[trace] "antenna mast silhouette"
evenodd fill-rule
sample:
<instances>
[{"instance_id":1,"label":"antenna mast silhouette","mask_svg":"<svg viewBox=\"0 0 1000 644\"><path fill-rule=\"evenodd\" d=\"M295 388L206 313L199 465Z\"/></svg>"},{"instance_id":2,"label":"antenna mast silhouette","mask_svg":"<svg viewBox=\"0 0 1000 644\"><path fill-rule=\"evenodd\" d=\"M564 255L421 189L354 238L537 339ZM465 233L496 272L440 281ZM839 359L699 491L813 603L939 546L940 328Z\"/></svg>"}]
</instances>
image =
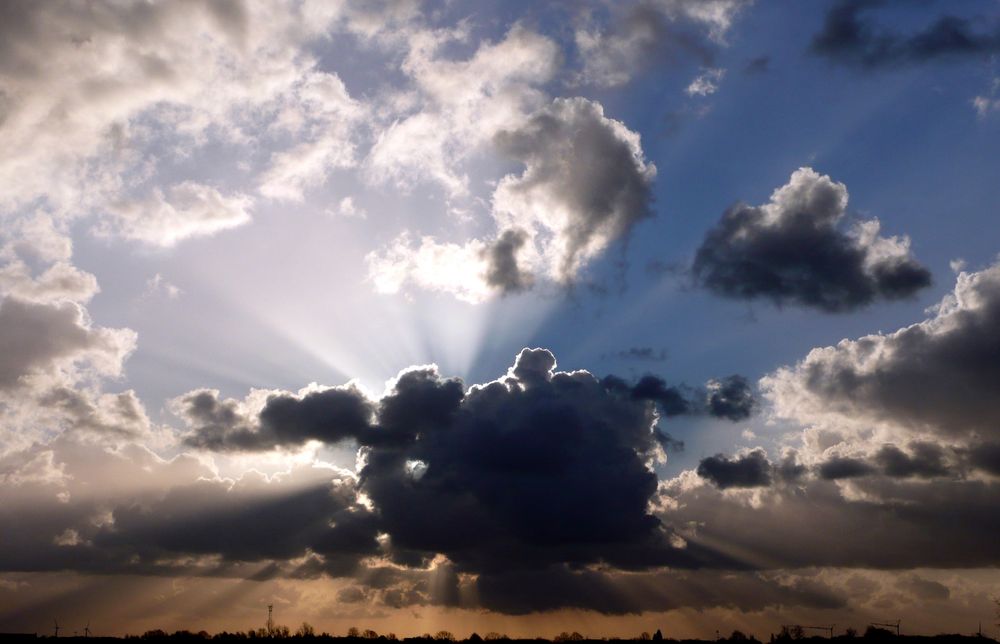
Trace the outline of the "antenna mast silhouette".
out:
<instances>
[{"instance_id":1,"label":"antenna mast silhouette","mask_svg":"<svg viewBox=\"0 0 1000 644\"><path fill-rule=\"evenodd\" d=\"M89 623L89 619L88 621L84 629L83 628L84 636L85 638L89 638L90 634Z\"/></svg>"},{"instance_id":2,"label":"antenna mast silhouette","mask_svg":"<svg viewBox=\"0 0 1000 644\"><path fill-rule=\"evenodd\" d=\"M273 604L268 604L268 616L266 628L268 635L273 635L274 627L272 615L273 611Z\"/></svg>"},{"instance_id":3,"label":"antenna mast silhouette","mask_svg":"<svg viewBox=\"0 0 1000 644\"><path fill-rule=\"evenodd\" d=\"M900 632L900 624L901 620L897 619L896 623L878 623L872 622L869 626L888 628L895 629L896 636L899 636Z\"/></svg>"},{"instance_id":4,"label":"antenna mast silhouette","mask_svg":"<svg viewBox=\"0 0 1000 644\"><path fill-rule=\"evenodd\" d=\"M58 638L60 627L57 620L55 618L54 621L54 633L56 638Z\"/></svg>"}]
</instances>

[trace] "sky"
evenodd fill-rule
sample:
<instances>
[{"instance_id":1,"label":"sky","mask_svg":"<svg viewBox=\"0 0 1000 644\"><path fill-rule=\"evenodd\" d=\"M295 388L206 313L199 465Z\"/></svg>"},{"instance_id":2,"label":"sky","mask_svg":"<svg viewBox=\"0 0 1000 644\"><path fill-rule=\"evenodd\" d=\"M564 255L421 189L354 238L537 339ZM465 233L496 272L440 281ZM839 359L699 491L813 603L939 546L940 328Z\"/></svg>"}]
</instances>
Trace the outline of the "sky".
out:
<instances>
[{"instance_id":1,"label":"sky","mask_svg":"<svg viewBox=\"0 0 1000 644\"><path fill-rule=\"evenodd\" d=\"M437 632L625 636L661 629L667 637L708 637L738 629L763 638L787 623L836 624L837 630L900 619L906 633L996 633L994 597L1000 593L1000 226L1000 5L995 1L781 0L488 1L232 0L41 2L12 0L0 11L0 631L48 633L52 626L119 635L152 629L243 630L262 626L271 603L278 623L343 634L350 626L406 635Z\"/></svg>"}]
</instances>

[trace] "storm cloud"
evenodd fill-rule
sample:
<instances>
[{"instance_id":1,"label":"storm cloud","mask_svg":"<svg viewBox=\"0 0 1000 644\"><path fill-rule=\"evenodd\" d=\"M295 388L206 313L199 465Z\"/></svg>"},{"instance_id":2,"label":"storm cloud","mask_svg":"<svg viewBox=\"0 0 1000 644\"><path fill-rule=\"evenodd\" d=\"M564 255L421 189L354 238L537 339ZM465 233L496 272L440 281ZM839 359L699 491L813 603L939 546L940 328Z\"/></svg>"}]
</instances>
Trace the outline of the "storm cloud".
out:
<instances>
[{"instance_id":1,"label":"storm cloud","mask_svg":"<svg viewBox=\"0 0 1000 644\"><path fill-rule=\"evenodd\" d=\"M891 300L909 297L932 282L930 273L911 256L908 237L880 237L878 219L860 221L847 230L843 230L848 198L847 187L809 168L801 168L792 174L788 183L774 191L769 202L760 206L737 204L729 209L718 224L708 232L694 259L691 272L697 284L721 296L744 300L765 299L777 305L791 304L815 308L827 312L844 312L859 309L879 299Z\"/></svg>"}]
</instances>

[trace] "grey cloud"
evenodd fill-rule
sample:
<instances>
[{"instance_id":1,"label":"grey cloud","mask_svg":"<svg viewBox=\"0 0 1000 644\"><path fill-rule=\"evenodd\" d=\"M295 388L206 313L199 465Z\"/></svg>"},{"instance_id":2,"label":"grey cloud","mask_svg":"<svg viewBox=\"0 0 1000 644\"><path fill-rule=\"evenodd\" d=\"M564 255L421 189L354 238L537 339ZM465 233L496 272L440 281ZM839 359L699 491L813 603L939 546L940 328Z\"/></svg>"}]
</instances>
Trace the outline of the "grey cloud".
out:
<instances>
[{"instance_id":1,"label":"grey cloud","mask_svg":"<svg viewBox=\"0 0 1000 644\"><path fill-rule=\"evenodd\" d=\"M209 470L187 456L164 462L138 446L112 451L98 445L88 446L64 435L47 448L36 446L0 460L0 477L5 481L0 519L11 528L5 532L5 546L0 552L0 569L28 571L68 569L101 573L172 574L240 574L240 562L275 562L288 574L287 561L312 552L323 558L322 569L327 574L340 576L354 573L360 559L377 553L376 526L366 508L358 504L354 479L341 472L299 467L272 481L252 472L235 481L215 478Z\"/></svg>"},{"instance_id":2,"label":"grey cloud","mask_svg":"<svg viewBox=\"0 0 1000 644\"><path fill-rule=\"evenodd\" d=\"M919 575L914 574L908 576L901 580L901 586L915 596L920 599L935 601L940 601L947 600L951 594L948 587L938 582L920 577Z\"/></svg>"},{"instance_id":3,"label":"grey cloud","mask_svg":"<svg viewBox=\"0 0 1000 644\"><path fill-rule=\"evenodd\" d=\"M1000 419L994 393L1000 389L1000 362L994 358L1000 354L1000 266L995 265L977 273L959 275L954 293L946 297L928 319L887 334L878 334L840 342L836 347L817 348L796 366L781 369L760 381L765 394L774 404L779 415L807 424L836 423L848 427L887 423L903 436L935 435L953 442L996 437Z\"/></svg>"},{"instance_id":4,"label":"grey cloud","mask_svg":"<svg viewBox=\"0 0 1000 644\"><path fill-rule=\"evenodd\" d=\"M853 478L871 475L876 472L875 468L871 465L860 459L845 457L833 457L820 464L818 471L820 477L827 480L835 480Z\"/></svg>"},{"instance_id":5,"label":"grey cloud","mask_svg":"<svg viewBox=\"0 0 1000 644\"><path fill-rule=\"evenodd\" d=\"M732 459L728 458L721 454L703 459L699 464L697 470L698 475L711 481L720 489L765 487L771 484L771 464L763 450L756 449Z\"/></svg>"},{"instance_id":6,"label":"grey cloud","mask_svg":"<svg viewBox=\"0 0 1000 644\"><path fill-rule=\"evenodd\" d=\"M311 440L334 443L347 439L366 440L375 406L355 387L346 387L310 392L300 397L285 393L271 395L255 419L249 418L240 410L237 402L232 400L219 400L217 392L209 390L193 391L176 401L175 406L178 413L187 420L193 431L184 439L188 446L216 451L269 449L278 446L296 446Z\"/></svg>"},{"instance_id":7,"label":"grey cloud","mask_svg":"<svg viewBox=\"0 0 1000 644\"><path fill-rule=\"evenodd\" d=\"M704 389L698 389L682 385L677 386L669 385L660 377L648 373L631 385L617 376L608 375L601 380L606 389L624 392L638 400L647 400L655 403L662 414L667 417L683 415L707 414L713 417L727 419L735 422L750 417L756 406L756 399L749 383L743 376L733 375L720 380L709 380Z\"/></svg>"},{"instance_id":8,"label":"grey cloud","mask_svg":"<svg viewBox=\"0 0 1000 644\"><path fill-rule=\"evenodd\" d=\"M530 288L533 282L531 274L521 269L517 260L518 251L527 243L527 233L522 230L505 230L499 237L487 250L487 266L486 281L490 286L498 289L503 293L514 293Z\"/></svg>"},{"instance_id":9,"label":"grey cloud","mask_svg":"<svg viewBox=\"0 0 1000 644\"><path fill-rule=\"evenodd\" d=\"M960 60L964 58L986 58L1000 51L1000 23L996 20L989 21L980 16L961 17L954 15L943 15L921 30L907 34L887 29L879 29L869 15L871 10L885 4L882 0L838 0L828 11L821 29L812 40L811 51L838 63L871 69L890 66L928 62L935 60Z\"/></svg>"},{"instance_id":10,"label":"grey cloud","mask_svg":"<svg viewBox=\"0 0 1000 644\"><path fill-rule=\"evenodd\" d=\"M738 204L729 209L718 224L708 232L695 257L691 272L697 284L719 295L740 299L767 299L777 305L790 304L812 307L828 312L852 311L878 300L907 298L931 283L931 274L911 257L908 238L880 238L878 220L863 221L848 231L841 230L848 200L847 187L806 167L792 173L789 183L774 191L768 204L756 207Z\"/></svg>"},{"instance_id":11,"label":"grey cloud","mask_svg":"<svg viewBox=\"0 0 1000 644\"><path fill-rule=\"evenodd\" d=\"M657 65L674 64L685 59L692 59L706 66L711 65L724 38L740 10L749 3L742 0L720 0L710 3L699 0L674 0L667 2L642 1L612 5L610 18L605 25L588 25L577 29L575 38L582 64L579 74L579 82L606 87L621 85L629 81L634 74L650 67L655 60Z\"/></svg>"},{"instance_id":12,"label":"grey cloud","mask_svg":"<svg viewBox=\"0 0 1000 644\"><path fill-rule=\"evenodd\" d=\"M651 216L651 185L656 168L644 160L638 137L619 122L606 118L600 104L580 98L555 100L551 105L536 112L516 129L504 130L494 135L494 142L501 153L526 165L521 176L508 175L501 181L494 195L495 218L503 224L523 229L530 237L554 235L558 243L546 244L540 249L544 260L556 281L569 282L587 261L602 251L612 242L625 236L637 222Z\"/></svg>"},{"instance_id":13,"label":"grey cloud","mask_svg":"<svg viewBox=\"0 0 1000 644\"><path fill-rule=\"evenodd\" d=\"M0 302L0 391L13 389L30 376L50 375L75 363L84 363L104 374L113 375L120 369L121 361L134 345L134 334L127 331L91 327L83 308L73 303L45 304L29 302L8 296Z\"/></svg>"},{"instance_id":14,"label":"grey cloud","mask_svg":"<svg viewBox=\"0 0 1000 644\"><path fill-rule=\"evenodd\" d=\"M908 477L931 478L949 475L949 469L945 460L945 452L940 446L933 443L919 442L910 445L911 454L906 453L893 445L886 445L876 453L875 460L887 476L896 477Z\"/></svg>"},{"instance_id":15,"label":"grey cloud","mask_svg":"<svg viewBox=\"0 0 1000 644\"><path fill-rule=\"evenodd\" d=\"M741 553L736 559L753 568L845 567L889 569L991 567L1000 559L1000 546L995 537L1000 521L992 509L1000 500L1000 487L972 479L935 479L928 481L874 475L845 481L828 481L821 478L801 478L793 485L776 485L760 489L761 497L752 505L711 485L689 487L666 485L666 490L672 501L661 515L666 524L698 526L680 534L690 543L725 543L727 551ZM842 486L850 486L854 493L845 496Z\"/></svg>"},{"instance_id":16,"label":"grey cloud","mask_svg":"<svg viewBox=\"0 0 1000 644\"><path fill-rule=\"evenodd\" d=\"M984 443L972 446L969 451L969 458L970 462L973 466L996 476L1000 476L1000 442L994 442L990 443Z\"/></svg>"}]
</instances>

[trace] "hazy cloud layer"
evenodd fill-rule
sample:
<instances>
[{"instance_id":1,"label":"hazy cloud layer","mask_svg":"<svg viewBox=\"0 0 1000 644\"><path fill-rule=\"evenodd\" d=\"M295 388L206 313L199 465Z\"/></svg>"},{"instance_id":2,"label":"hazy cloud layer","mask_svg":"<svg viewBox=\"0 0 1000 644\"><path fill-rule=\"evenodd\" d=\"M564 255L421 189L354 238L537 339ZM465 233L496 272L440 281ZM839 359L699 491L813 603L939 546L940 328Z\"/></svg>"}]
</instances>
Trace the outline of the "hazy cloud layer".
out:
<instances>
[{"instance_id":1,"label":"hazy cloud layer","mask_svg":"<svg viewBox=\"0 0 1000 644\"><path fill-rule=\"evenodd\" d=\"M729 209L718 224L708 232L696 255L691 269L696 283L722 296L743 299L766 299L777 305L790 304L812 307L829 312L850 311L870 304L876 300L906 298L931 283L930 273L911 256L908 237L881 237L878 219L859 221L848 229L844 224L848 199L847 187L809 168L801 168L792 174L787 184L775 190L767 204L755 207L740 203Z\"/></svg>"}]
</instances>

